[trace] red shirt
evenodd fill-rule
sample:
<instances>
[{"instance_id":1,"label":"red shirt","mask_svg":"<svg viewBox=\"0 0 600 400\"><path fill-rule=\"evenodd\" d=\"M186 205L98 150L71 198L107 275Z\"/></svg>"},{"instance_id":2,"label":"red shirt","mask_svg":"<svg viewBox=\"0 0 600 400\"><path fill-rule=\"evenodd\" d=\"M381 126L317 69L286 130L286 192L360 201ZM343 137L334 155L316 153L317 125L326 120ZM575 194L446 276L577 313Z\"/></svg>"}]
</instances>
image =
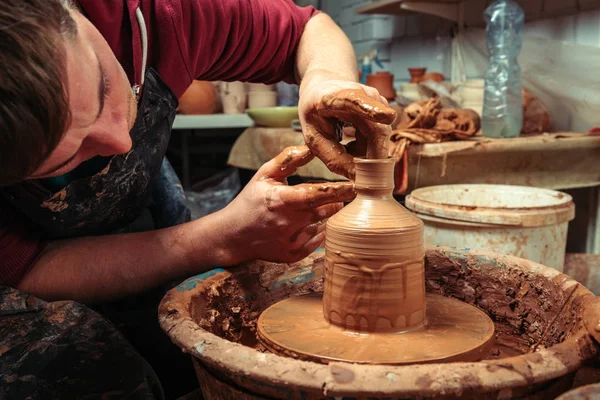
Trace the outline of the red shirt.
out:
<instances>
[{"instance_id":1,"label":"red shirt","mask_svg":"<svg viewBox=\"0 0 600 400\"><path fill-rule=\"evenodd\" d=\"M143 55L142 32L136 12L140 8L146 28L148 48L146 68L153 67L179 98L194 79L213 81L239 81L258 82L270 84L280 81L294 82L294 56L304 28L309 19L318 12L312 7L299 8L290 0L78 0L80 9L102 34L123 66L132 85L140 83L144 67L142 63ZM0 203L0 285L16 286L44 249L44 239L34 225L12 210Z\"/></svg>"},{"instance_id":2,"label":"red shirt","mask_svg":"<svg viewBox=\"0 0 600 400\"><path fill-rule=\"evenodd\" d=\"M213 81L250 81L266 83L273 83L283 80L294 82L294 55L305 25L316 12L313 7L301 8L289 0L78 0L83 12L105 38L127 73L131 83L139 83L142 72L142 37L135 9L140 8L144 17L148 39L148 66L153 67L179 98L194 79Z\"/></svg>"}]
</instances>

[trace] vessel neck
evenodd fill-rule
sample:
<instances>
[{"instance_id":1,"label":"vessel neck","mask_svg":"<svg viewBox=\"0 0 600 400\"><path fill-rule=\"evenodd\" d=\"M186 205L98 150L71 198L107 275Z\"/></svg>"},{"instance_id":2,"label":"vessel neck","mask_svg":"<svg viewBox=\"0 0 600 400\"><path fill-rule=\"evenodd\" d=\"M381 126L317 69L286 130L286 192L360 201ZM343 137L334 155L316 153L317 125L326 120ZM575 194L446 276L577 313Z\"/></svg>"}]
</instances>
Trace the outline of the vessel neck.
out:
<instances>
[{"instance_id":1,"label":"vessel neck","mask_svg":"<svg viewBox=\"0 0 600 400\"><path fill-rule=\"evenodd\" d=\"M367 189L364 188L360 189L356 189L356 199L362 199L366 200L370 199L385 200L394 200L393 193L393 189Z\"/></svg>"},{"instance_id":2,"label":"vessel neck","mask_svg":"<svg viewBox=\"0 0 600 400\"><path fill-rule=\"evenodd\" d=\"M369 159L355 158L354 160L356 173L355 178L355 189L358 196L382 196L391 197L394 187L394 171L395 161L393 158L381 159Z\"/></svg>"}]
</instances>

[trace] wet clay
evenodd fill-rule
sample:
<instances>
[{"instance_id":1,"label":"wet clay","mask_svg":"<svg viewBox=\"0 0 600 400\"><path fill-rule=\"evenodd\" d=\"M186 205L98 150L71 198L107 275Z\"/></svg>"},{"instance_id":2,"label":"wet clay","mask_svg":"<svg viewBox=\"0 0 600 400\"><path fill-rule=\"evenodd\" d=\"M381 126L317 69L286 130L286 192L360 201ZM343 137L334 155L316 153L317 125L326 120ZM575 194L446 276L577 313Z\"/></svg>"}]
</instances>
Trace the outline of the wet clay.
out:
<instances>
[{"instance_id":1,"label":"wet clay","mask_svg":"<svg viewBox=\"0 0 600 400\"><path fill-rule=\"evenodd\" d=\"M591 292L558 271L518 258L486 252L430 248L425 253L425 276L427 292L454 298L482 310L490 316L496 327L495 335L502 345L493 347L483 361L471 363L427 364L406 366L357 364L333 362L326 365L271 354L254 339L257 318L267 308L290 297L324 291L324 252L318 251L298 263L284 264L258 261L233 269L211 271L188 280L168 293L162 302L159 311L161 326L175 343L194 357L197 367L218 379L228 390L237 387L260 398L297 399L317 399L349 396L357 398L407 398L448 399L465 398L488 400L515 398L550 399L566 391L582 362L598 356L597 339L592 339L583 321L600 321L599 302ZM201 387L211 384L200 373ZM239 397L232 395L223 399Z\"/></svg>"},{"instance_id":2,"label":"wet clay","mask_svg":"<svg viewBox=\"0 0 600 400\"><path fill-rule=\"evenodd\" d=\"M424 270L423 222L403 207L392 196L394 159L355 159L356 173L355 189L358 195L353 202L329 219L326 230L324 295L319 294L289 298L273 305L262 313L257 324L258 339L269 351L296 358L319 362L341 361L376 364L398 364L456 360L475 361L485 357L493 338L494 325L486 314L467 304L440 296L430 296L426 301Z\"/></svg>"},{"instance_id":3,"label":"wet clay","mask_svg":"<svg viewBox=\"0 0 600 400\"><path fill-rule=\"evenodd\" d=\"M353 160L354 155L371 159L387 158L389 138L391 134L391 124L396 120L396 111L378 101L372 99L361 89L346 89L333 94L324 96L320 102L306 113L306 123L303 127L305 141L312 153L322 160L330 171L344 176L350 179L354 179L355 175ZM345 146L340 143L336 126L332 121L343 121L351 123L356 129L356 140Z\"/></svg>"},{"instance_id":4,"label":"wet clay","mask_svg":"<svg viewBox=\"0 0 600 400\"><path fill-rule=\"evenodd\" d=\"M346 330L365 332L397 332L422 326L425 318L425 292L424 273L423 222L398 203L392 196L394 159L371 160L355 159L356 175L355 188L357 195L356 199L328 220L326 232L325 286L323 298L323 312L326 320Z\"/></svg>"},{"instance_id":5,"label":"wet clay","mask_svg":"<svg viewBox=\"0 0 600 400\"><path fill-rule=\"evenodd\" d=\"M294 296L274 305L261 314L258 321L258 336L262 344L271 352L303 360L324 363L339 361L364 364L398 365L420 363L461 361L479 361L489 353L493 345L494 325L486 314L474 307L457 300L437 295L427 295L426 324L412 330L400 333L394 331L371 333L349 331L328 322L322 316L322 297L320 293L302 296Z\"/></svg>"},{"instance_id":6,"label":"wet clay","mask_svg":"<svg viewBox=\"0 0 600 400\"><path fill-rule=\"evenodd\" d=\"M335 95L325 96L322 101L325 108L320 112L323 116L349 122L353 124L356 129L356 152L368 159L382 159L388 157L388 146L389 138L392 132L391 125L396 118L396 112L392 109L387 107L383 108L381 103L375 101L366 95L363 91L353 90L344 90Z\"/></svg>"}]
</instances>

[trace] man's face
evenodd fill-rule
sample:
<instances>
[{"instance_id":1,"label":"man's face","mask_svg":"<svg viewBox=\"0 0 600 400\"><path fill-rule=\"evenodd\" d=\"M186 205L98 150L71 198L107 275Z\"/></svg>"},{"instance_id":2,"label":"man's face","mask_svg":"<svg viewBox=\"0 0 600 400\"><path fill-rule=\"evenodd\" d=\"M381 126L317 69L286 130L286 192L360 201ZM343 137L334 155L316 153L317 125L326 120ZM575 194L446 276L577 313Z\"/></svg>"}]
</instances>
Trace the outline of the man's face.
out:
<instances>
[{"instance_id":1,"label":"man's face","mask_svg":"<svg viewBox=\"0 0 600 400\"><path fill-rule=\"evenodd\" d=\"M71 124L56 148L44 162L28 179L37 179L61 175L74 169L81 163L96 156L109 156L128 152L131 148L132 144L129 132L133 126L136 117L137 107L136 100L124 71L109 46L96 28L78 12L72 11L73 16L78 26L78 36L74 39L65 39L68 95L71 115Z\"/></svg>"}]
</instances>

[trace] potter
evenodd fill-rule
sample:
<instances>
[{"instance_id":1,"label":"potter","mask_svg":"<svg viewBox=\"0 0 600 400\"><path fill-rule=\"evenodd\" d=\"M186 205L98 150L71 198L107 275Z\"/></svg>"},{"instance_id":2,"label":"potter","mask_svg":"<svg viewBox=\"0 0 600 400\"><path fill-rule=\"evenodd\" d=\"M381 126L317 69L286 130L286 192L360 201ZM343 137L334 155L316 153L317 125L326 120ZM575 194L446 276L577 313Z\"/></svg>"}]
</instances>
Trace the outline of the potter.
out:
<instances>
[{"instance_id":1,"label":"potter","mask_svg":"<svg viewBox=\"0 0 600 400\"><path fill-rule=\"evenodd\" d=\"M91 393L124 397L177 398L196 387L189 358L170 345L156 324L156 304L166 288L182 279L221 266L232 266L253 259L287 262L300 260L322 244L325 221L355 196L352 182L287 186L287 176L316 156L350 177L353 173L352 155L336 142L336 113L365 128L360 140L361 150L383 148L394 113L376 89L360 85L352 44L329 17L311 7L299 8L290 0L182 0L0 0L0 92L0 269L0 296L4 312L0 317L0 375L12 378L0 387L0 397L84 398ZM308 147L292 148L262 167L240 194L226 209L191 222L180 183L165 156L178 100L194 80L266 83L270 85L282 80L300 84L299 113Z\"/></svg>"}]
</instances>

